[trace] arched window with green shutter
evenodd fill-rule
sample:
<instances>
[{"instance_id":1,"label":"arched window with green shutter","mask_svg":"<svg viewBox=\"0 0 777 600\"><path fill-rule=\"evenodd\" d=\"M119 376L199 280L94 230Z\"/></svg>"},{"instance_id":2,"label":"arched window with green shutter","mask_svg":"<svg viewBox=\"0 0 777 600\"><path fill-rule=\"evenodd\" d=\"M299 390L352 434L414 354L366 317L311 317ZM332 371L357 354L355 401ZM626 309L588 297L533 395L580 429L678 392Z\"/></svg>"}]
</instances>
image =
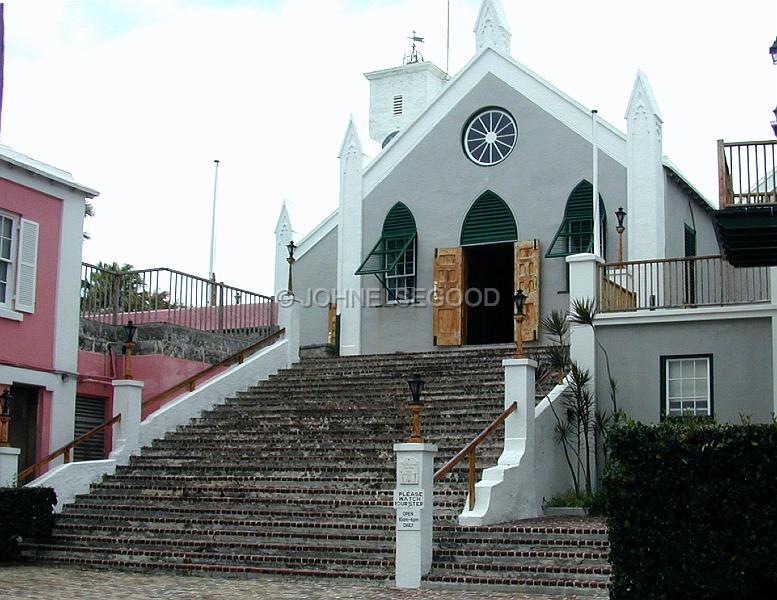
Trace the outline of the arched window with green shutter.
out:
<instances>
[{"instance_id":1,"label":"arched window with green shutter","mask_svg":"<svg viewBox=\"0 0 777 600\"><path fill-rule=\"evenodd\" d=\"M388 213L384 221L381 237L356 272L357 275L374 274L386 291L385 302L408 301L413 300L416 283L416 245L417 231L415 221L411 212L405 204L397 202Z\"/></svg>"},{"instance_id":2,"label":"arched window with green shutter","mask_svg":"<svg viewBox=\"0 0 777 600\"><path fill-rule=\"evenodd\" d=\"M501 198L491 191L486 191L475 201L465 217L462 227L460 239L460 245L464 246L469 245L504 242L517 240L517 227L511 210Z\"/></svg>"},{"instance_id":3,"label":"arched window with green shutter","mask_svg":"<svg viewBox=\"0 0 777 600\"><path fill-rule=\"evenodd\" d=\"M560 226L546 254L546 258L567 256L580 253L588 253L593 252L593 185L586 180L582 180L573 190L567 200L563 222ZM606 226L606 211L601 195L599 195L600 214L602 237L602 245L604 245ZM604 246L601 253L604 255Z\"/></svg>"}]
</instances>

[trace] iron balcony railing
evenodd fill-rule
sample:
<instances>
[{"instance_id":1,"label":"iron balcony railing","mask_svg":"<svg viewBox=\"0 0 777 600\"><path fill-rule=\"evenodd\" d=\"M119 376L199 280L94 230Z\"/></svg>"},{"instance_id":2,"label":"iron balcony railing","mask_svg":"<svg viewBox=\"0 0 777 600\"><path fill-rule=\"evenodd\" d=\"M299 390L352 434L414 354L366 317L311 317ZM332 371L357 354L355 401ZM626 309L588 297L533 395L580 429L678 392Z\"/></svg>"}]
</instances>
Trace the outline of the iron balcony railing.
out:
<instances>
[{"instance_id":1,"label":"iron balcony railing","mask_svg":"<svg viewBox=\"0 0 777 600\"><path fill-rule=\"evenodd\" d=\"M734 268L718 255L668 259L636 261L599 265L599 296L598 305L601 312L612 312L664 308L685 308L707 306L719 306L768 302L770 298L769 275L768 267Z\"/></svg>"},{"instance_id":2,"label":"iron balcony railing","mask_svg":"<svg viewBox=\"0 0 777 600\"><path fill-rule=\"evenodd\" d=\"M718 140L719 190L720 208L743 205L777 204L777 140L726 143L722 140Z\"/></svg>"},{"instance_id":3,"label":"iron balcony railing","mask_svg":"<svg viewBox=\"0 0 777 600\"><path fill-rule=\"evenodd\" d=\"M80 305L81 317L115 325L124 325L131 319L135 324L154 323L170 323L198 330L249 337L267 333L269 327L277 325L277 309L274 298L167 268L116 271L82 262L81 292Z\"/></svg>"}]
</instances>

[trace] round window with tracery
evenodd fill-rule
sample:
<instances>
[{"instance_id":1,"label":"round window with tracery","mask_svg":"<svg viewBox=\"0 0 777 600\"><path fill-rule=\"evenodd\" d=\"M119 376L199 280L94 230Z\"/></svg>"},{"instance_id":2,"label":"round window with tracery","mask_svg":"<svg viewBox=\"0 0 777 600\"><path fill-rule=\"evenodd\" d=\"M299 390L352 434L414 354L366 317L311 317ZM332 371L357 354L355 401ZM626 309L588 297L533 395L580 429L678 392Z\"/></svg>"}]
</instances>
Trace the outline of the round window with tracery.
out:
<instances>
[{"instance_id":1,"label":"round window with tracery","mask_svg":"<svg viewBox=\"0 0 777 600\"><path fill-rule=\"evenodd\" d=\"M512 151L516 143L518 135L517 125L511 114L501 108L488 108L473 116L465 128L464 135L464 149L468 158L477 164L483 166L492 166L504 160Z\"/></svg>"}]
</instances>

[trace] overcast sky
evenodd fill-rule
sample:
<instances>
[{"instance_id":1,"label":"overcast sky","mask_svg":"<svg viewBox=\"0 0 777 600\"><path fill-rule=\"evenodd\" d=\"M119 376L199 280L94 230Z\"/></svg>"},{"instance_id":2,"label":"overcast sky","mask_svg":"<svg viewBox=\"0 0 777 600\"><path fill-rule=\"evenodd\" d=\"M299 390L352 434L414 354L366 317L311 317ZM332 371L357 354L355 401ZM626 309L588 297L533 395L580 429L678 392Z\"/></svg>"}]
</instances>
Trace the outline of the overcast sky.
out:
<instances>
[{"instance_id":1,"label":"overcast sky","mask_svg":"<svg viewBox=\"0 0 777 600\"><path fill-rule=\"evenodd\" d=\"M405 39L414 29L428 41L421 49L426 59L445 69L446 0L5 0L6 58L1 142L35 158L72 172L76 180L102 192L94 202L96 215L85 224L92 238L84 244L84 260L130 263L137 268L163 266L207 276L214 159L220 160L215 271L220 281L272 294L274 228L282 200L287 199L297 239L337 207L339 182L337 154L351 112L368 153L378 152L367 140L369 86L361 73L399 65L410 43ZM736 3L687 0L611 0L534 2L502 0L512 31L513 57L623 131L624 113L637 68L647 73L664 119L664 151L708 199L717 202L716 140L774 139L769 123L777 100L777 66L773 66L767 51L777 34L777 1L745 0ZM451 73L455 74L475 53L473 28L480 0L451 0Z\"/></svg>"}]
</instances>

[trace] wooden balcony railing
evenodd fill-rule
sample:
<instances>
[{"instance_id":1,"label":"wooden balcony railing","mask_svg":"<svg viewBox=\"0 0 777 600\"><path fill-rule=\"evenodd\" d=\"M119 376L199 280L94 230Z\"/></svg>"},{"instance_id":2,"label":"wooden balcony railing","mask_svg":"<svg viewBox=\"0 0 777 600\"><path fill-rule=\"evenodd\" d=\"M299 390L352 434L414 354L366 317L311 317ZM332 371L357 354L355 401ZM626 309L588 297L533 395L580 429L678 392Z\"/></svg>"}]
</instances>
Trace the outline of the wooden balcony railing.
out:
<instances>
[{"instance_id":1,"label":"wooden balcony railing","mask_svg":"<svg viewBox=\"0 0 777 600\"><path fill-rule=\"evenodd\" d=\"M599 265L599 294L598 305L601 312L610 312L665 308L686 308L706 306L719 306L768 302L770 298L769 275L768 267L735 268L718 256L704 256L682 258L625 262Z\"/></svg>"},{"instance_id":2,"label":"wooden balcony railing","mask_svg":"<svg viewBox=\"0 0 777 600\"><path fill-rule=\"evenodd\" d=\"M435 483L437 482L450 472L455 466L465 458L468 458L468 479L469 509L473 510L475 503L476 456L477 447L514 412L517 410L517 402L515 402L506 409L489 425L478 435L440 469L435 473L433 479Z\"/></svg>"},{"instance_id":3,"label":"wooden balcony railing","mask_svg":"<svg viewBox=\"0 0 777 600\"><path fill-rule=\"evenodd\" d=\"M728 143L718 139L719 192L720 208L743 205L777 204L777 140L738 142Z\"/></svg>"}]
</instances>

